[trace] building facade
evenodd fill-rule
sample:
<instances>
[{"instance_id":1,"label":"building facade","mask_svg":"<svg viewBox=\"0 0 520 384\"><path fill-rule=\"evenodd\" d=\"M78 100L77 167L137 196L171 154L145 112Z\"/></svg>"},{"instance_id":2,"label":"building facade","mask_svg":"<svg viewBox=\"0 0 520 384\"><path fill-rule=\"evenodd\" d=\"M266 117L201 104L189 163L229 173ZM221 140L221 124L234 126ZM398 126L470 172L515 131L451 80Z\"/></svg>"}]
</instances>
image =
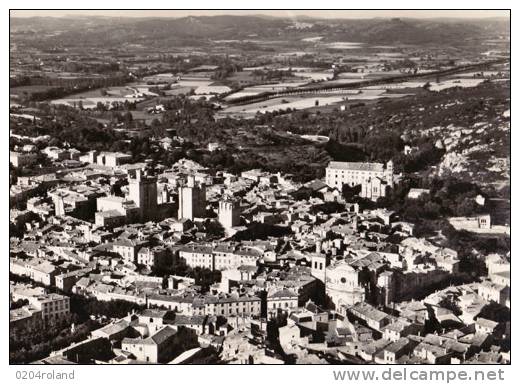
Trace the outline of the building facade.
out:
<instances>
[{"instance_id":1,"label":"building facade","mask_svg":"<svg viewBox=\"0 0 520 384\"><path fill-rule=\"evenodd\" d=\"M393 161L389 160L386 164L380 163L352 162L340 162L334 161L330 162L326 169L325 183L332 188L342 189L343 185L347 185L351 187L359 185L364 186L365 191L365 195L369 196L374 195L380 195L385 192L381 192L381 186L393 187L395 182ZM379 190L373 192L374 187ZM375 181L377 179L380 181Z\"/></svg>"}]
</instances>

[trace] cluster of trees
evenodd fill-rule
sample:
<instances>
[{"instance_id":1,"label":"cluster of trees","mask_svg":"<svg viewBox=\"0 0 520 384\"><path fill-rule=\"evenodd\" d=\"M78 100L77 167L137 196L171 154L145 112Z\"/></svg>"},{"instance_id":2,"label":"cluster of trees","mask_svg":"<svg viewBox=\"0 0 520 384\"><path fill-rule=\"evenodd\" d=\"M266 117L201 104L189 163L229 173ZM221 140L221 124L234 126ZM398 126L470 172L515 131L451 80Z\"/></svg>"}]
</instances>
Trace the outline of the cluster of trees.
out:
<instances>
[{"instance_id":1,"label":"cluster of trees","mask_svg":"<svg viewBox=\"0 0 520 384\"><path fill-rule=\"evenodd\" d=\"M466 89L452 89L448 94L430 93L421 94L419 98L405 98L393 100L382 100L342 111L337 110L333 113L323 114L300 111L282 116L274 116L270 114L263 114L255 118L258 124L268 124L275 130L292 132L298 134L315 134L324 135L343 145L356 145L363 151L369 160L386 161L392 158L401 169L414 172L439 161L443 151L433 147L432 139L418 135L409 138L405 141L402 136L405 131L411 127L416 127L417 131L428 127L453 125L470 126L477 122L496 118L501 108L495 108L506 96L503 89L492 84L484 86L470 92ZM405 143L418 148L420 150L408 159L400 158ZM455 103L454 107L446 108L437 107L448 103ZM416 108L422 108L422 113L409 113ZM464 103L456 102L465 99Z\"/></svg>"},{"instance_id":2,"label":"cluster of trees","mask_svg":"<svg viewBox=\"0 0 520 384\"><path fill-rule=\"evenodd\" d=\"M29 78L25 77L17 81L13 80L13 86L26 85L45 85L50 86L47 88L22 92L22 99L25 101L41 101L60 98L68 95L102 87L119 86L126 84L131 79L120 72L100 77L84 77L71 79L63 78L31 77Z\"/></svg>"},{"instance_id":3,"label":"cluster of trees","mask_svg":"<svg viewBox=\"0 0 520 384\"><path fill-rule=\"evenodd\" d=\"M112 120L118 123L128 123L128 124L132 122L132 114L128 111L136 110L136 103L132 101L126 100L123 102L110 102L110 104L105 103L101 102L97 102L96 107L97 111L105 112L109 110L112 112ZM124 119L118 119L114 116L121 116L130 114L130 120L128 121ZM124 115L119 111L127 111ZM81 110L83 106L78 105Z\"/></svg>"},{"instance_id":4,"label":"cluster of trees","mask_svg":"<svg viewBox=\"0 0 520 384\"><path fill-rule=\"evenodd\" d=\"M188 350L199 347L198 338L194 330L186 327L180 327L177 332L174 336L174 338L171 342L171 356L176 357L182 353Z\"/></svg>"},{"instance_id":5,"label":"cluster of trees","mask_svg":"<svg viewBox=\"0 0 520 384\"><path fill-rule=\"evenodd\" d=\"M26 86L31 85L31 77L27 76L19 76L11 77L10 75L9 82L9 87L12 88L20 86Z\"/></svg>"},{"instance_id":6,"label":"cluster of trees","mask_svg":"<svg viewBox=\"0 0 520 384\"><path fill-rule=\"evenodd\" d=\"M94 297L87 297L82 295L72 294L67 294L70 298L70 311L76 315L78 321L83 322L88 321L91 315L98 316L104 316L108 318L120 318L126 316L129 312L142 310L145 307L135 303L123 300L102 301L97 299Z\"/></svg>"},{"instance_id":7,"label":"cluster of trees","mask_svg":"<svg viewBox=\"0 0 520 384\"><path fill-rule=\"evenodd\" d=\"M308 67L322 69L330 69L334 63L334 61L319 58L314 55L308 54L298 56L291 56L287 58L284 64L290 67Z\"/></svg>"},{"instance_id":8,"label":"cluster of trees","mask_svg":"<svg viewBox=\"0 0 520 384\"><path fill-rule=\"evenodd\" d=\"M100 327L100 324L93 321L88 321L73 327L63 324L41 326L32 332L28 332L24 329L11 328L9 334L9 359L10 363L19 364L26 364L45 357L49 355L52 351L61 349L66 347L73 343L86 339L91 332Z\"/></svg>"},{"instance_id":9,"label":"cluster of trees","mask_svg":"<svg viewBox=\"0 0 520 384\"><path fill-rule=\"evenodd\" d=\"M334 202L325 202L325 203L318 205L312 206L310 210L310 213L315 214L321 212L326 214L330 214L339 212L343 212L345 209L345 205L340 203Z\"/></svg>"},{"instance_id":10,"label":"cluster of trees","mask_svg":"<svg viewBox=\"0 0 520 384\"><path fill-rule=\"evenodd\" d=\"M12 310L17 309L29 304L29 301L26 299L20 299L16 301L13 301L10 305L10 310Z\"/></svg>"},{"instance_id":11,"label":"cluster of trees","mask_svg":"<svg viewBox=\"0 0 520 384\"><path fill-rule=\"evenodd\" d=\"M205 232L208 239L217 239L221 238L225 235L225 231L222 225L216 220L206 219L203 224L203 231ZM207 212L207 216L210 215L210 212Z\"/></svg>"},{"instance_id":12,"label":"cluster of trees","mask_svg":"<svg viewBox=\"0 0 520 384\"><path fill-rule=\"evenodd\" d=\"M224 80L229 76L232 74L242 70L240 66L235 63L231 62L228 61L219 66L219 68L215 71L211 77L214 80Z\"/></svg>"},{"instance_id":13,"label":"cluster of trees","mask_svg":"<svg viewBox=\"0 0 520 384\"><path fill-rule=\"evenodd\" d=\"M478 194L483 194L480 187L470 182L462 181L453 177L447 177L449 178L417 179L406 178L389 191L386 197L379 199L377 203L382 207L386 207L395 211L405 220L416 223L426 220L436 220L452 216L466 216L486 212L486 208L476 203L475 198ZM429 193L420 195L417 199L411 199L407 198L408 191L412 188L420 188L429 189Z\"/></svg>"},{"instance_id":14,"label":"cluster of trees","mask_svg":"<svg viewBox=\"0 0 520 384\"><path fill-rule=\"evenodd\" d=\"M102 74L118 72L120 71L120 65L116 62L107 62L101 63L95 62L91 63L87 62L71 61L67 61L63 66L64 70L68 72L79 72L97 74Z\"/></svg>"},{"instance_id":15,"label":"cluster of trees","mask_svg":"<svg viewBox=\"0 0 520 384\"><path fill-rule=\"evenodd\" d=\"M255 222L248 226L246 230L240 231L233 235L232 240L236 241L257 240L259 239L264 240L270 237L280 237L287 236L292 234L292 230L287 227L261 223Z\"/></svg>"},{"instance_id":16,"label":"cluster of trees","mask_svg":"<svg viewBox=\"0 0 520 384\"><path fill-rule=\"evenodd\" d=\"M402 153L397 154L394 158L394 165L397 171L402 171L408 174L421 171L440 162L446 152L444 148L437 148L430 141L419 145L417 149L407 156Z\"/></svg>"},{"instance_id":17,"label":"cluster of trees","mask_svg":"<svg viewBox=\"0 0 520 384\"><path fill-rule=\"evenodd\" d=\"M455 230L450 224L444 221L440 227L443 235L446 237L446 246L453 249L457 250L462 260L460 269L472 274L484 275L486 270L483 261L474 254L472 250L476 250L484 254L495 253L506 253L511 251L511 240L509 236L500 235L496 236L489 236L481 235L462 230L460 231Z\"/></svg>"},{"instance_id":18,"label":"cluster of trees","mask_svg":"<svg viewBox=\"0 0 520 384\"><path fill-rule=\"evenodd\" d=\"M207 292L212 284L216 283L221 281L221 272L218 270L211 270L207 268L195 267L189 273L189 277L195 278L195 284L201 286L201 292Z\"/></svg>"},{"instance_id":19,"label":"cluster of trees","mask_svg":"<svg viewBox=\"0 0 520 384\"><path fill-rule=\"evenodd\" d=\"M172 264L168 266L157 266L152 268L152 275L164 277L171 275L183 276L195 279L195 284L201 287L202 292L207 292L212 284L221 281L221 272L199 267L193 268L187 265L186 264L185 260L174 254L172 259Z\"/></svg>"},{"instance_id":20,"label":"cluster of trees","mask_svg":"<svg viewBox=\"0 0 520 384\"><path fill-rule=\"evenodd\" d=\"M480 275L485 274L485 267L480 259L473 254L473 249L485 254L492 252L510 252L510 238L506 236L486 236L464 231L455 230L449 223L447 218L455 216L469 216L477 214L483 214L489 212L489 207L487 203L483 206L476 203L475 198L479 194L486 196L479 186L473 183L457 179L452 177L442 179L436 178L412 179L408 178L404 179L390 191L385 198L378 199L377 206L392 209L404 220L415 224L415 235L419 237L437 236L440 232L444 237L444 245L457 251L462 259L460 270ZM416 199L406 198L411 187L429 189L430 193L422 195Z\"/></svg>"},{"instance_id":21,"label":"cluster of trees","mask_svg":"<svg viewBox=\"0 0 520 384\"><path fill-rule=\"evenodd\" d=\"M287 78L294 77L293 70L290 68L286 70L270 69L263 70L261 69L257 69L252 72L252 75L255 80L259 79L262 81L269 81L274 80L281 81Z\"/></svg>"},{"instance_id":22,"label":"cluster of trees","mask_svg":"<svg viewBox=\"0 0 520 384\"><path fill-rule=\"evenodd\" d=\"M102 151L105 150L110 150L110 147L124 138L123 134L118 133L109 127L104 126L88 116L88 112L84 112L64 105L55 105L51 106L44 104L41 107L41 120L35 121L24 121L22 125L16 124L15 133L28 136L45 135L52 136L48 145L61 147L66 142L73 147L85 151L94 149Z\"/></svg>"}]
</instances>

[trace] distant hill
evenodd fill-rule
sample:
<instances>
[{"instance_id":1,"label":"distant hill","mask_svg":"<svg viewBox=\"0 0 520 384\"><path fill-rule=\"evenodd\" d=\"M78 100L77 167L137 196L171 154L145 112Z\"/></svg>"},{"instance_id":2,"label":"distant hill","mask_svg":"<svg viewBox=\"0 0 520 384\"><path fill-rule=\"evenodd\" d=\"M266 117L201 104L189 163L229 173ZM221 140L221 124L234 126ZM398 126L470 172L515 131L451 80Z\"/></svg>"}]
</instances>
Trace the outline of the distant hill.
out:
<instances>
[{"instance_id":1,"label":"distant hill","mask_svg":"<svg viewBox=\"0 0 520 384\"><path fill-rule=\"evenodd\" d=\"M152 45L158 45L174 43L197 45L209 44L211 40L246 39L299 40L303 36L310 33L324 34L324 41L347 41L373 43L438 44L459 44L486 36L490 30L509 32L509 21L498 19L465 21L454 19L443 20L391 19L367 19L359 20L345 19L327 20L306 18L300 22L306 23L305 27L296 27L294 21L286 18L280 18L259 16L224 16L205 16L174 18L131 18L97 17L74 17L52 18L47 17L17 18L10 19L12 33L33 34L36 39L45 38L45 34L53 34L56 42L65 45L75 43L79 40L88 45L127 43L144 43Z\"/></svg>"}]
</instances>

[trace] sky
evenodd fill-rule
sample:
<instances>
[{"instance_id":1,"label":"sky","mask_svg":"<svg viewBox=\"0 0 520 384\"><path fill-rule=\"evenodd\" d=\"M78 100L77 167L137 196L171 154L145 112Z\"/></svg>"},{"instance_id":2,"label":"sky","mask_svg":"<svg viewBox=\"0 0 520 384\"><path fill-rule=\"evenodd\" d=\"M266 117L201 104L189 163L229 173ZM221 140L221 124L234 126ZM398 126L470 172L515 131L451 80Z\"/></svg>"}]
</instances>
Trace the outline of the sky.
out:
<instances>
[{"instance_id":1,"label":"sky","mask_svg":"<svg viewBox=\"0 0 520 384\"><path fill-rule=\"evenodd\" d=\"M128 17L174 17L197 16L230 15L263 15L283 17L308 16L316 18L390 18L394 17L425 18L441 18L445 17L458 18L478 18L501 17L509 18L509 11L505 10L407 10L345 10L341 11L335 10L245 10L238 11L234 10L35 10L10 10L10 17L26 17L43 16L60 17L73 15L90 16L88 15L103 16Z\"/></svg>"}]
</instances>

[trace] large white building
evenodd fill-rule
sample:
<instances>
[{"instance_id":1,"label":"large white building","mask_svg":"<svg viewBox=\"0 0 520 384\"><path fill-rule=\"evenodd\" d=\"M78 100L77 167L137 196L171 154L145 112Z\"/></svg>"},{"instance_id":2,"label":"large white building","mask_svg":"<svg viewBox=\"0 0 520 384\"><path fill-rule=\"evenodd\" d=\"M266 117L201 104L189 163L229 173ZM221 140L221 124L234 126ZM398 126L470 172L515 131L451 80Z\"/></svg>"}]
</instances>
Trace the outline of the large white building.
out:
<instances>
[{"instance_id":1,"label":"large white building","mask_svg":"<svg viewBox=\"0 0 520 384\"><path fill-rule=\"evenodd\" d=\"M386 189L394 187L395 180L394 169L392 159L385 164L381 163L355 162L340 162L334 161L330 162L326 169L326 174L325 181L328 186L340 190L346 185L353 187L359 185L362 187L361 196L368 199L377 200L377 198L386 196Z\"/></svg>"},{"instance_id":2,"label":"large white building","mask_svg":"<svg viewBox=\"0 0 520 384\"><path fill-rule=\"evenodd\" d=\"M111 167L116 167L123 164L130 162L132 160L132 156L128 154L116 152L102 152L98 153L97 151L93 150L84 155L79 157L80 161L92 164L96 164Z\"/></svg>"},{"instance_id":3,"label":"large white building","mask_svg":"<svg viewBox=\"0 0 520 384\"><path fill-rule=\"evenodd\" d=\"M180 249L179 256L185 260L187 265L193 268L197 267L206 268L213 270L221 270L237 268L244 265L251 266L256 266L258 260L262 257L262 253L254 248L244 247L226 244L221 244L216 247L197 245L187 245Z\"/></svg>"}]
</instances>

